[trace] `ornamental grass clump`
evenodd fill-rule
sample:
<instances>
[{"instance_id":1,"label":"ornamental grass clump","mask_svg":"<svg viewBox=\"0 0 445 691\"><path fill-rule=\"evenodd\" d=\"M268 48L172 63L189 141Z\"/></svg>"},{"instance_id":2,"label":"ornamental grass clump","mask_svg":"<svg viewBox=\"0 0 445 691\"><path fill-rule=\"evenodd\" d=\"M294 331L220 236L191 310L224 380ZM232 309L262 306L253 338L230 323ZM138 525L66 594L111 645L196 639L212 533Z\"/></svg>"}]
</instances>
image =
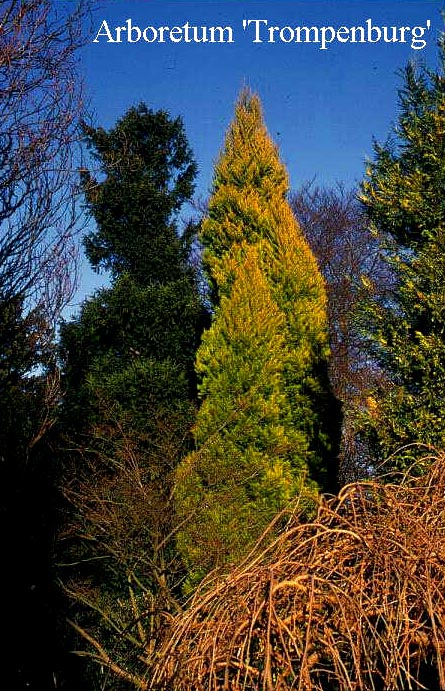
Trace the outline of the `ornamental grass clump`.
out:
<instances>
[{"instance_id":1,"label":"ornamental grass clump","mask_svg":"<svg viewBox=\"0 0 445 691\"><path fill-rule=\"evenodd\" d=\"M287 527L272 543L266 533L242 563L223 579L205 580L185 612L172 620L166 640L159 652L157 665L150 672L147 689L176 691L239 691L298 689L302 691L445 688L445 454L440 453L424 459L428 472L421 478L408 474L379 481L365 481L348 485L333 499L320 499L317 516L311 524L298 521L298 505L289 513Z\"/></svg>"}]
</instances>

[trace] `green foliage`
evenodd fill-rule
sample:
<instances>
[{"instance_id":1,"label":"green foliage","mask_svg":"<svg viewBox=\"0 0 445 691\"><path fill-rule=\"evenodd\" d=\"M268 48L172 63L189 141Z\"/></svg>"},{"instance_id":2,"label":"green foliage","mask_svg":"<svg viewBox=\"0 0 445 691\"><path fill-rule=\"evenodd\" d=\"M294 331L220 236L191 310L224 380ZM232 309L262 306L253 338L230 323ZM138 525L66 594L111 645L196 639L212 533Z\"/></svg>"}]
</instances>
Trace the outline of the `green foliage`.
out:
<instances>
[{"instance_id":1,"label":"green foliage","mask_svg":"<svg viewBox=\"0 0 445 691\"><path fill-rule=\"evenodd\" d=\"M152 111L144 104L131 108L109 133L101 128L84 127L87 143L105 178L97 180L91 172L81 171L87 206L98 225L85 239L86 253L95 269L110 269L114 278L126 271L144 284L180 279L183 275L188 246L178 235L173 216L193 194L196 169L180 117L172 120L166 111Z\"/></svg>"},{"instance_id":2,"label":"green foliage","mask_svg":"<svg viewBox=\"0 0 445 691\"><path fill-rule=\"evenodd\" d=\"M0 407L1 415L0 438L0 457L3 470L6 475L26 466L30 449L46 429L44 420L53 402L49 400L47 388L51 376L50 370L55 350L52 331L38 307L27 313L24 312L23 299L18 297L0 303Z\"/></svg>"},{"instance_id":3,"label":"green foliage","mask_svg":"<svg viewBox=\"0 0 445 691\"><path fill-rule=\"evenodd\" d=\"M388 389L371 397L367 425L379 456L384 458L399 446L409 444L428 444L442 448L445 442L445 322L443 309L445 290L445 204L443 191L445 183L445 112L444 44L441 40L441 68L437 73L409 65L405 71L405 84L400 93L400 112L395 141L376 147L375 161L369 166L367 178L363 184L362 197L375 231L380 236L386 258L398 277L398 288L392 299L382 304L371 304L372 318L369 328L374 351L391 375L391 384ZM412 446L404 455L398 455L397 465L404 468L419 452Z\"/></svg>"},{"instance_id":4,"label":"green foliage","mask_svg":"<svg viewBox=\"0 0 445 691\"><path fill-rule=\"evenodd\" d=\"M165 111L153 112L142 104L132 109L108 132L100 128L84 127L98 174L98 180L89 171L83 170L82 177L87 207L98 225L85 239L86 251L93 267L111 270L112 287L100 291L83 305L80 316L62 327L62 352L67 390L66 408L81 415L85 405L88 409L95 383L106 389L105 379L115 378L128 369L130 380L135 366L150 368L151 361L171 361L171 381L176 381L178 367L189 384L185 396L193 399L194 378L193 369L194 356L204 317L195 271L189 261L195 229L191 223L180 236L176 223L176 212L191 195L196 168L179 118L172 120ZM179 399L183 395L178 387Z\"/></svg>"},{"instance_id":5,"label":"green foliage","mask_svg":"<svg viewBox=\"0 0 445 691\"><path fill-rule=\"evenodd\" d=\"M186 521L179 535L179 547L190 570L193 583L214 567L240 560L271 520L292 499L301 492L303 510L309 511L319 483L327 485L335 479L335 453L325 415L329 414L334 425L338 418L338 409L329 391L326 375L328 351L324 284L313 256L296 223L286 199L287 175L263 122L259 99L244 91L237 105L235 118L227 135L225 148L216 167L212 197L201 230L205 261L216 301L214 319L198 350L197 364L202 402L194 429L196 448L179 466L176 477L176 500L179 519Z\"/></svg>"},{"instance_id":6,"label":"green foliage","mask_svg":"<svg viewBox=\"0 0 445 691\"><path fill-rule=\"evenodd\" d=\"M94 390L107 390L106 380L110 377L120 377L122 382L122 393L128 401L130 394L124 373L128 371L129 379L133 379L132 371L145 368L145 376L131 386L147 387L151 378L155 399L160 403L164 397L167 401L184 397L188 400L194 397L194 378L193 366L203 312L198 292L191 278L186 274L178 280L165 283L142 285L127 273L115 280L113 288L100 290L95 296L84 304L80 316L62 328L62 342L66 382L74 382L72 386L68 383L66 405L71 419L75 417L77 426L81 418L94 420ZM156 362L169 362L171 384L163 391L157 384ZM130 407L135 415L146 417L142 403L133 390L134 405ZM186 380L186 385L175 389L178 378ZM152 375L148 377L148 372L151 367L155 368ZM142 426L147 423L146 419L141 421ZM113 393L113 400L119 397Z\"/></svg>"},{"instance_id":7,"label":"green foliage","mask_svg":"<svg viewBox=\"0 0 445 691\"><path fill-rule=\"evenodd\" d=\"M64 493L71 505L68 531L73 537L67 549L68 560L78 565L69 574L68 592L83 606L76 613L76 622L106 650L118 643L122 651L114 657L118 666L131 671L141 650L153 649L160 613L177 608L176 594L183 567L173 547L174 517L171 502L172 473L190 445L190 430L196 411L195 353L206 317L199 291L196 272L191 260L195 228L190 223L180 235L177 225L177 211L191 197L196 169L180 119L172 120L165 111L153 112L143 104L130 110L110 131L85 127L86 139L91 149L97 177L84 169L82 176L87 208L98 226L85 238L86 252L94 268L111 271L111 287L101 290L83 304L79 316L62 327L61 342L65 396L62 413L63 430L78 453L68 462ZM151 612L153 639L147 642L139 606L135 602L146 602L142 610ZM86 615L85 603L97 614Z\"/></svg>"}]
</instances>

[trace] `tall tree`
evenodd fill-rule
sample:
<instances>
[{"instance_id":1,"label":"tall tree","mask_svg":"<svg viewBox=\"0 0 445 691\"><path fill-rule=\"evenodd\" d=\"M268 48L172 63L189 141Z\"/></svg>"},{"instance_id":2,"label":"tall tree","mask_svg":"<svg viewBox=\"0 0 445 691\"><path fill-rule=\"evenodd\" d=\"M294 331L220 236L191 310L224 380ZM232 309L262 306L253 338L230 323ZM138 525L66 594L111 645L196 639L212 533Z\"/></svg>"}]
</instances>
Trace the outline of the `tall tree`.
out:
<instances>
[{"instance_id":1,"label":"tall tree","mask_svg":"<svg viewBox=\"0 0 445 691\"><path fill-rule=\"evenodd\" d=\"M77 69L77 52L85 40L82 25L87 9L87 1L76 3L69 14L66 7L57 8L48 0L6 0L2 5L0 44L1 105L0 112L0 299L2 303L19 295L26 299L28 307L42 305L55 320L70 296L68 287L72 282L73 258L73 236L79 229L79 210L76 205L78 182L77 169L79 162L79 122L83 109L81 82Z\"/></svg>"},{"instance_id":2,"label":"tall tree","mask_svg":"<svg viewBox=\"0 0 445 691\"><path fill-rule=\"evenodd\" d=\"M245 90L241 95L216 169L208 214L201 227L201 239L215 303L214 319L197 353L197 365L202 403L194 429L196 449L179 466L176 478L176 500L179 519L185 522L179 536L179 546L195 582L213 567L239 560L276 514L301 492L303 506L307 511L319 485L326 489L335 486L338 406L329 389L327 378L328 354L326 300L323 279L287 203L288 175L266 130L258 97Z\"/></svg>"},{"instance_id":3,"label":"tall tree","mask_svg":"<svg viewBox=\"0 0 445 691\"><path fill-rule=\"evenodd\" d=\"M374 300L381 302L388 298L394 289L394 276L390 266L383 258L379 241L371 231L365 211L358 198L358 190L337 185L332 188L324 188L307 182L291 196L291 206L301 226L302 231L317 259L320 270L325 279L328 299L329 334L332 356L329 369L330 377L335 394L342 403L343 415L342 440L340 454L339 481L344 484L367 476L373 464L373 452L362 433L362 413L371 391L378 386L384 386L385 374L378 362L367 351L362 326L362 305L372 284Z\"/></svg>"},{"instance_id":4,"label":"tall tree","mask_svg":"<svg viewBox=\"0 0 445 691\"><path fill-rule=\"evenodd\" d=\"M92 634L97 645L91 651L107 667L107 650L120 644L116 670L125 679L131 679L131 659L152 653L161 611L171 611L177 608L176 594L183 567L172 546L174 528L170 495L173 470L189 445L189 429L194 419L196 403L194 357L205 317L195 269L191 260L194 232L192 223L180 235L177 212L193 193L196 168L180 118L172 119L165 111L152 111L143 104L129 110L110 131L85 126L85 135L92 154L95 172L81 172L87 207L97 225L85 239L86 252L94 268L111 272L111 287L101 290L84 304L78 317L63 326L61 334L65 398L62 411L65 429L77 447L77 457L71 461L63 489L72 506L70 552L78 563L67 589L73 597L100 614L83 633L91 644ZM86 616L84 611L77 623L85 627Z\"/></svg>"},{"instance_id":5,"label":"tall tree","mask_svg":"<svg viewBox=\"0 0 445 691\"><path fill-rule=\"evenodd\" d=\"M61 311L70 298L74 283L77 234L81 227L81 211L78 204L79 122L82 112L82 89L78 66L78 50L85 43L84 23L88 1L55 4L48 0L3 0L0 12L0 447L0 536L5 566L0 579L2 591L12 606L5 609L2 681L7 689L51 688L58 677L52 579L52 542L54 538L52 503L55 482L51 455L41 442L54 421L60 397L55 354L55 329Z\"/></svg>"},{"instance_id":6,"label":"tall tree","mask_svg":"<svg viewBox=\"0 0 445 691\"><path fill-rule=\"evenodd\" d=\"M445 441L445 323L443 307L445 284L445 203L443 193L445 181L445 131L444 126L445 104L445 46L443 36L440 42L440 67L437 72L409 64L404 73L404 86L399 95L400 112L393 139L384 145L376 147L375 159L369 166L362 190L362 200L367 210L375 233L380 237L387 261L396 273L398 285L391 299L380 305L372 304L368 322L374 352L391 374L391 386L388 391L376 392L369 402L368 428L380 458L384 459L399 447L418 443L442 447ZM425 450L411 447L393 458L396 465L403 468Z\"/></svg>"}]
</instances>

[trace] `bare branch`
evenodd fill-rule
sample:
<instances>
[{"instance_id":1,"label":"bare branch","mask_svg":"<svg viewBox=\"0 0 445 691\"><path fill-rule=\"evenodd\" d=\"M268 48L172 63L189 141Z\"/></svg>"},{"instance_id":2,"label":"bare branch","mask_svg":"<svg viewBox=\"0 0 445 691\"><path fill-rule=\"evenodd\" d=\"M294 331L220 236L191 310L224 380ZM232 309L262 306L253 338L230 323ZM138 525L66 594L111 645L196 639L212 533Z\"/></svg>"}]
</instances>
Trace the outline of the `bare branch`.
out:
<instances>
[{"instance_id":1,"label":"bare branch","mask_svg":"<svg viewBox=\"0 0 445 691\"><path fill-rule=\"evenodd\" d=\"M71 13L49 0L10 0L3 3L0 24L0 299L3 303L20 296L31 310L37 305L45 312L50 323L54 322L71 296L74 286L73 279L76 256L75 238L81 227L79 209L77 205L78 168L80 163L79 134L78 124L83 112L82 90L76 63L76 54L83 41L82 19L87 13L86 3L81 1Z\"/></svg>"}]
</instances>

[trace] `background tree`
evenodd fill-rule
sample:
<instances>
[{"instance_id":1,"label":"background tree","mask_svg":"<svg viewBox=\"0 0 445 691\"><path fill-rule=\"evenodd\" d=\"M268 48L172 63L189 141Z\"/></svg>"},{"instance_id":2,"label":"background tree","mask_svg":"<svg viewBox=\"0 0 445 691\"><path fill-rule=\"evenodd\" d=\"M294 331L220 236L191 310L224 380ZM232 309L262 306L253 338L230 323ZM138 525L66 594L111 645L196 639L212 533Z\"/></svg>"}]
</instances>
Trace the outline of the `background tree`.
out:
<instances>
[{"instance_id":1,"label":"background tree","mask_svg":"<svg viewBox=\"0 0 445 691\"><path fill-rule=\"evenodd\" d=\"M445 118L444 38L440 42L440 66L437 72L409 64L405 71L405 81L399 97L400 113L393 140L376 147L375 159L369 166L362 190L362 199L374 229L382 243L387 261L398 278L397 289L386 303L379 305L371 304L368 325L374 353L391 374L391 389L387 392L376 391L370 402L368 421L369 432L380 458L384 459L399 447L407 444L420 443L442 447L445 441L445 417L444 413L445 387L445 326L443 306L445 279L445 205L443 194L445 175ZM419 454L412 446L405 454L398 454L394 462L403 467Z\"/></svg>"},{"instance_id":2,"label":"background tree","mask_svg":"<svg viewBox=\"0 0 445 691\"><path fill-rule=\"evenodd\" d=\"M82 607L77 609L76 621L101 664L110 667L106 651L113 650L114 670L125 680L131 680L133 666L153 653L161 612L175 611L183 567L173 547L174 523L171 505L172 473L189 444L189 430L195 416L196 400L194 365L195 352L206 316L199 293L196 271L191 260L194 226L190 223L181 235L178 230L178 212L193 193L196 169L180 118L172 119L165 111L152 111L143 104L131 109L109 130L84 126L95 169L81 173L86 205L97 226L85 238L86 253L94 268L110 271L112 287L101 290L84 303L78 317L62 326L61 341L65 395L62 413L63 427L77 451L67 463L64 492L71 505L64 535L65 558L76 567L67 569L64 578L68 592Z\"/></svg>"},{"instance_id":3,"label":"background tree","mask_svg":"<svg viewBox=\"0 0 445 691\"><path fill-rule=\"evenodd\" d=\"M82 88L78 73L77 52L85 40L81 22L87 15L87 2L57 5L47 0L5 0L1 6L0 55L0 423L0 488L1 537L4 559L1 581L2 590L11 606L5 609L2 681L7 688L52 688L58 679L57 636L55 629L55 602L52 587L53 494L54 472L51 458L41 441L54 421L56 408L60 395L55 357L54 334L60 312L70 298L75 279L76 235L82 224L75 190L78 185L79 137L78 122L82 112Z\"/></svg>"},{"instance_id":4,"label":"background tree","mask_svg":"<svg viewBox=\"0 0 445 691\"><path fill-rule=\"evenodd\" d=\"M2 304L19 296L27 299L27 305L43 305L51 315L58 314L70 295L68 288L72 283L73 265L73 233L78 227L79 215L76 206L77 169L79 149L73 145L79 142L78 122L82 112L82 99L76 54L84 39L81 23L87 11L86 2L79 3L70 15L63 7L57 8L49 0L24 2L20 0L7 0L2 7L2 29L0 36L1 107L0 112L0 226L0 296Z\"/></svg>"},{"instance_id":5,"label":"background tree","mask_svg":"<svg viewBox=\"0 0 445 691\"><path fill-rule=\"evenodd\" d=\"M179 545L194 582L214 567L241 559L273 517L301 491L306 511L319 483L324 488L333 488L336 478L336 440L338 408L327 383L327 361L328 357L326 299L322 276L286 201L289 179L264 125L258 97L246 91L241 94L216 170L207 218L203 221L200 235L204 248L204 260L210 277L215 306L214 320L196 354L202 403L194 429L196 448L179 466L176 477L176 498L178 518L185 523L179 535Z\"/></svg>"},{"instance_id":6,"label":"background tree","mask_svg":"<svg viewBox=\"0 0 445 691\"><path fill-rule=\"evenodd\" d=\"M317 259L320 270L325 279L328 301L329 332L332 357L329 364L329 375L335 395L342 402L343 420L339 475L342 484L368 476L374 462L373 453L362 433L362 413L371 391L378 387L385 387L385 375L381 365L369 354L362 327L362 305L372 287L374 300L382 303L395 289L394 274L382 255L382 249L377 237L370 230L367 216L358 198L358 191L338 185L331 188L323 188L308 182L291 195L291 205L304 235Z\"/></svg>"}]
</instances>

